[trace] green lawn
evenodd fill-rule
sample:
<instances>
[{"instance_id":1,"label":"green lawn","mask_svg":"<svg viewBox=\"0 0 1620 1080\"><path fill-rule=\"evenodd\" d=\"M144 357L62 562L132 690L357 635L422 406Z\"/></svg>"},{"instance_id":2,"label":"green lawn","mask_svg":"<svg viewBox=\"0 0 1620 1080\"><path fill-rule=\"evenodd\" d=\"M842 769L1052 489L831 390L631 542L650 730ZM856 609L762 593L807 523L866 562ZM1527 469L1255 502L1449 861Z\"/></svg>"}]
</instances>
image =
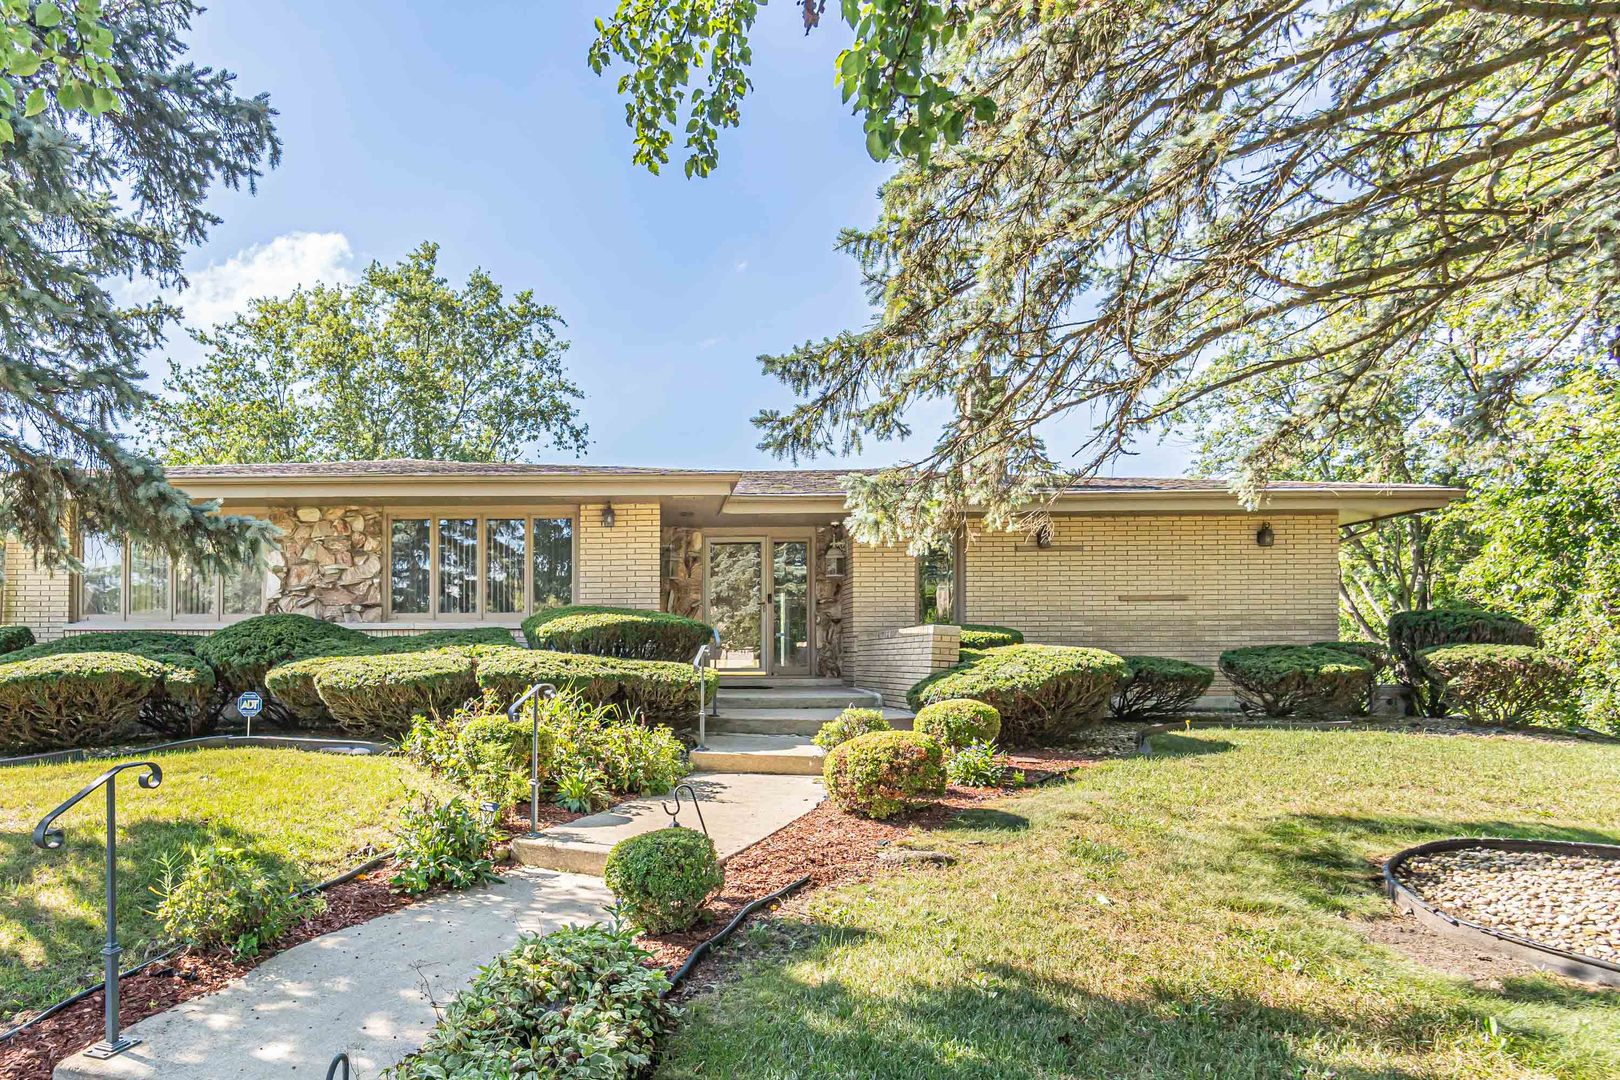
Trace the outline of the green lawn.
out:
<instances>
[{"instance_id":1,"label":"green lawn","mask_svg":"<svg viewBox=\"0 0 1620 1080\"><path fill-rule=\"evenodd\" d=\"M193 843L223 842L252 852L305 884L325 879L392 845L389 834L410 789L429 790L437 786L404 759L348 757L277 749L218 749L160 755L163 785L151 791L138 788L135 769L121 775L119 783L120 932L127 966L163 947L148 909L156 902L148 887L159 875L158 856ZM68 839L65 849L47 853L32 846L30 834L38 819L112 764L99 762L0 769L0 1022L100 980L105 819L103 796L98 791L58 820Z\"/></svg>"},{"instance_id":2,"label":"green lawn","mask_svg":"<svg viewBox=\"0 0 1620 1080\"><path fill-rule=\"evenodd\" d=\"M1620 1077L1620 995L1537 975L1512 978L1496 989L1431 972L1361 936L1357 923L1389 916L1372 861L1418 841L1461 833L1620 841L1620 747L1372 732L1238 731L1220 729L1157 739L1170 756L1115 761L1087 770L1073 783L1012 798L920 840L958 855L955 868L900 873L814 897L806 927L756 930L731 954L741 966L738 979L694 1001L659 1075L666 1077L1391 1077Z\"/></svg>"}]
</instances>

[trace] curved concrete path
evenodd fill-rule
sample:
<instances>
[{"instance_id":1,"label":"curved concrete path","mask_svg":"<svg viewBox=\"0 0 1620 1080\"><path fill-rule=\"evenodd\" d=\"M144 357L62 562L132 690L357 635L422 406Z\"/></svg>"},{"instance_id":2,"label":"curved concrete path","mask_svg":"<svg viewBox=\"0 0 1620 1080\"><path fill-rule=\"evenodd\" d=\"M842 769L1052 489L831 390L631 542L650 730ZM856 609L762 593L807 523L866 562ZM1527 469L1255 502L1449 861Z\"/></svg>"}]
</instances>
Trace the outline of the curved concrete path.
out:
<instances>
[{"instance_id":1,"label":"curved concrete path","mask_svg":"<svg viewBox=\"0 0 1620 1080\"><path fill-rule=\"evenodd\" d=\"M601 921L613 898L599 879L542 870L509 871L499 882L464 892L442 896L312 940L274 956L219 992L189 1001L135 1024L128 1033L143 1042L115 1058L99 1062L76 1054L56 1067L55 1080L190 1080L324 1078L331 1059L340 1051L349 1052L355 1079L371 1078L420 1047L437 1020L437 1012L471 981L478 968L515 943L521 932L549 932L565 925Z\"/></svg>"}]
</instances>

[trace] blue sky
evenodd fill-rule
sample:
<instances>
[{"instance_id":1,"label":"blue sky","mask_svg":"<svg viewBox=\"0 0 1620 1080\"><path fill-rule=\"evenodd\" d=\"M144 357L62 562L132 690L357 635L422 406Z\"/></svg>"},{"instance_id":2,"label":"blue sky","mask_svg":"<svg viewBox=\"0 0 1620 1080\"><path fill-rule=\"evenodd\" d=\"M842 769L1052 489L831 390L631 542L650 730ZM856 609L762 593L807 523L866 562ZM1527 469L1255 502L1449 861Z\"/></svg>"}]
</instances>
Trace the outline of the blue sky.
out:
<instances>
[{"instance_id":1,"label":"blue sky","mask_svg":"<svg viewBox=\"0 0 1620 1080\"><path fill-rule=\"evenodd\" d=\"M269 91L286 153L255 194L219 192L210 205L225 221L187 262L194 288L179 298L191 321L204 325L227 317L251 296L286 292L299 283L346 280L369 260L395 261L425 238L441 244L440 267L455 282L480 264L508 289L531 288L568 320L569 369L586 394L582 409L591 429L590 463L709 467L770 467L748 418L760 407L790 405L787 390L761 373L756 356L862 324L868 313L854 261L832 250L840 226L869 224L886 169L865 156L859 124L839 102L831 66L846 37L835 19L806 38L789 2L763 8L755 41L754 83L740 129L725 133L720 167L707 180L685 180L678 156L662 178L630 165L630 137L612 75L597 78L584 62L594 20L612 4L483 2L479 5L222 0L197 19L191 59L237 72L242 92ZM933 433L925 412L910 443L871 446L857 464L884 464L926 451ZM1179 473L1185 450L1154 447L1116 467L1119 473ZM185 362L196 355L189 342L175 341L172 353ZM1057 447L1080 439L1060 429L1050 434ZM568 460L542 447L534 458Z\"/></svg>"}]
</instances>

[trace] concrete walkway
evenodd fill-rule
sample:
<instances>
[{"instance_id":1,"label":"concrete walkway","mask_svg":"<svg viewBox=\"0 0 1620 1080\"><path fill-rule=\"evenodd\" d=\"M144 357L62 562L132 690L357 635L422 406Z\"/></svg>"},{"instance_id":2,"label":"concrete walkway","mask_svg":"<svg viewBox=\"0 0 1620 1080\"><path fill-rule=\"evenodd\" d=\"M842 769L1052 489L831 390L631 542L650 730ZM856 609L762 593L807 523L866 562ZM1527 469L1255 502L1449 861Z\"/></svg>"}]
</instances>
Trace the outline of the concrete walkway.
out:
<instances>
[{"instance_id":1,"label":"concrete walkway","mask_svg":"<svg viewBox=\"0 0 1620 1080\"><path fill-rule=\"evenodd\" d=\"M693 773L685 779L699 795L703 820L722 860L767 837L810 811L826 797L819 777L741 773ZM544 830L538 838L513 838L513 857L522 864L581 874L600 875L611 847L621 839L669 826L670 818L661 806L673 800L671 796L634 799L603 812ZM683 799L679 823L695 829L700 825L689 800Z\"/></svg>"},{"instance_id":2,"label":"concrete walkway","mask_svg":"<svg viewBox=\"0 0 1620 1080\"><path fill-rule=\"evenodd\" d=\"M470 982L478 968L515 943L521 931L549 932L565 925L601 921L612 896L598 879L538 870L518 870L489 886L437 898L301 944L272 958L217 993L192 1000L134 1025L128 1033L143 1042L115 1058L99 1062L77 1054L56 1067L55 1080L138 1078L142 1080L298 1080L322 1080L335 1053L348 1051L356 1080L373 1077L419 1048L438 1019L436 1013Z\"/></svg>"}]
</instances>

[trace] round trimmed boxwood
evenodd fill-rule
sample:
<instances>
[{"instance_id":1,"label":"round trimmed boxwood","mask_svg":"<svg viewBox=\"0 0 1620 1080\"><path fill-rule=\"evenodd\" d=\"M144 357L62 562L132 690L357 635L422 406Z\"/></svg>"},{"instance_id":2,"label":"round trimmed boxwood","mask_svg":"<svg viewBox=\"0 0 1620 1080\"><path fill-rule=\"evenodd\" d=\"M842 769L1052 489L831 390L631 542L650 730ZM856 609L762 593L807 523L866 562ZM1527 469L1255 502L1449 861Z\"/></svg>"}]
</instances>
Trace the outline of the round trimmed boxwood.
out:
<instances>
[{"instance_id":1,"label":"round trimmed boxwood","mask_svg":"<svg viewBox=\"0 0 1620 1080\"><path fill-rule=\"evenodd\" d=\"M1003 741L1012 746L1059 742L1085 725L1100 719L1110 696L1128 676L1128 668L1121 657L1101 649L1025 644L988 649L975 659L930 676L912 688L907 698L914 711L939 701L969 697L993 706L1001 716Z\"/></svg>"},{"instance_id":2,"label":"round trimmed boxwood","mask_svg":"<svg viewBox=\"0 0 1620 1080\"><path fill-rule=\"evenodd\" d=\"M872 731L891 730L892 726L884 717L881 709L850 707L844 709L836 718L823 724L812 739L814 745L826 750L830 750L840 744L858 736Z\"/></svg>"},{"instance_id":3,"label":"round trimmed boxwood","mask_svg":"<svg viewBox=\"0 0 1620 1080\"><path fill-rule=\"evenodd\" d=\"M1427 648L1418 655L1427 675L1441 685L1445 702L1471 723L1502 726L1522 726L1539 717L1554 713L1568 702L1574 678L1574 668L1564 660L1535 647L1525 645L1465 644Z\"/></svg>"},{"instance_id":4,"label":"round trimmed boxwood","mask_svg":"<svg viewBox=\"0 0 1620 1080\"><path fill-rule=\"evenodd\" d=\"M699 620L664 612L600 606L572 605L537 612L522 622L523 633L532 649L655 661L691 662L701 645L712 641L713 628Z\"/></svg>"},{"instance_id":5,"label":"round trimmed boxwood","mask_svg":"<svg viewBox=\"0 0 1620 1080\"><path fill-rule=\"evenodd\" d=\"M704 833L685 827L671 827L631 837L616 843L607 857L603 879L618 901L620 911L645 933L655 935L682 931L695 924L707 899L724 883L713 841Z\"/></svg>"},{"instance_id":6,"label":"round trimmed boxwood","mask_svg":"<svg viewBox=\"0 0 1620 1080\"><path fill-rule=\"evenodd\" d=\"M1001 730L1001 716L994 707L983 702L971 699L948 699L930 704L918 711L913 721L913 730L935 737L948 751L955 751L976 742L990 743L996 740Z\"/></svg>"},{"instance_id":7,"label":"round trimmed boxwood","mask_svg":"<svg viewBox=\"0 0 1620 1080\"><path fill-rule=\"evenodd\" d=\"M1129 670L1128 678L1110 699L1110 711L1115 718L1125 720L1178 713L1192 706L1204 693L1213 681L1214 673L1210 668L1177 659L1153 656L1125 656L1124 660Z\"/></svg>"},{"instance_id":8,"label":"round trimmed boxwood","mask_svg":"<svg viewBox=\"0 0 1620 1080\"><path fill-rule=\"evenodd\" d=\"M1294 715L1341 715L1359 712L1367 699L1375 673L1372 663L1340 650L1311 646L1267 645L1232 649L1219 655L1220 670L1231 683L1243 712L1274 717Z\"/></svg>"},{"instance_id":9,"label":"round trimmed boxwood","mask_svg":"<svg viewBox=\"0 0 1620 1080\"><path fill-rule=\"evenodd\" d=\"M1022 632L1014 628L985 624L960 624L960 648L971 650L980 650L1024 643L1025 639Z\"/></svg>"},{"instance_id":10,"label":"round trimmed boxwood","mask_svg":"<svg viewBox=\"0 0 1620 1080\"><path fill-rule=\"evenodd\" d=\"M945 786L944 747L935 737L916 731L878 731L861 735L834 748L826 758L823 774L829 797L843 810L880 820L930 801L929 797L942 794Z\"/></svg>"}]
</instances>

